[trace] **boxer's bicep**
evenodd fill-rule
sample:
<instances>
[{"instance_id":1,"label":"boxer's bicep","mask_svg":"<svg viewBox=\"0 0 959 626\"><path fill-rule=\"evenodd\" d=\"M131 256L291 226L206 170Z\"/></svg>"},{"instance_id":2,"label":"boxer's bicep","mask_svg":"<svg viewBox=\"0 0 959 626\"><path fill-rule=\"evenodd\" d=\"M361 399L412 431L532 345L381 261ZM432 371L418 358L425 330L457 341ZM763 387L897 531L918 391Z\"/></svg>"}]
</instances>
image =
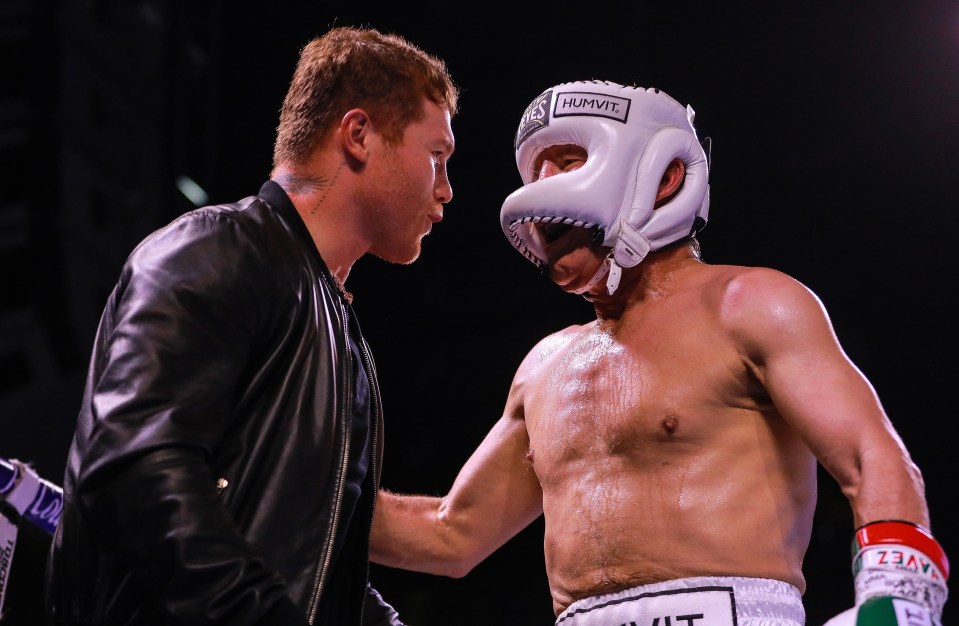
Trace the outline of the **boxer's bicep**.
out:
<instances>
[{"instance_id":1,"label":"boxer's bicep","mask_svg":"<svg viewBox=\"0 0 959 626\"><path fill-rule=\"evenodd\" d=\"M773 274L754 286L750 307L741 321L741 334L749 343L749 351L757 373L778 413L799 435L850 500L857 520L885 514L898 514L900 519L907 509L910 517L921 516L921 479L904 446L888 418L873 386L842 349L825 309L816 295L799 283L783 275Z\"/></svg>"},{"instance_id":2,"label":"boxer's bicep","mask_svg":"<svg viewBox=\"0 0 959 626\"><path fill-rule=\"evenodd\" d=\"M449 493L442 497L397 494L381 491L377 500L370 554L373 561L384 565L455 577L462 576L539 516L542 512L542 493L538 481L527 460L528 440L515 382L505 413L495 424L459 472Z\"/></svg>"},{"instance_id":3,"label":"boxer's bicep","mask_svg":"<svg viewBox=\"0 0 959 626\"><path fill-rule=\"evenodd\" d=\"M460 540L474 565L498 548L542 514L542 493L540 485L528 459L529 441L524 421L507 413L494 426L461 470L449 494L444 498L440 513L445 523Z\"/></svg>"}]
</instances>

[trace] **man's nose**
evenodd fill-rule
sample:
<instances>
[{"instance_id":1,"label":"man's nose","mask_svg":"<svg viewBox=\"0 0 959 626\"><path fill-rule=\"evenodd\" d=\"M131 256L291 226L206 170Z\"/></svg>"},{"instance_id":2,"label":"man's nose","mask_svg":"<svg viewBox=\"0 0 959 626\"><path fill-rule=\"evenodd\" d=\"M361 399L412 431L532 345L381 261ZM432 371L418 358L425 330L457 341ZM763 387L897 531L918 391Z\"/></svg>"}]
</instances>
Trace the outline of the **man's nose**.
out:
<instances>
[{"instance_id":1,"label":"man's nose","mask_svg":"<svg viewBox=\"0 0 959 626\"><path fill-rule=\"evenodd\" d=\"M437 184L434 195L437 201L443 204L450 202L453 196L451 184L448 177L444 176L441 180L437 181Z\"/></svg>"}]
</instances>

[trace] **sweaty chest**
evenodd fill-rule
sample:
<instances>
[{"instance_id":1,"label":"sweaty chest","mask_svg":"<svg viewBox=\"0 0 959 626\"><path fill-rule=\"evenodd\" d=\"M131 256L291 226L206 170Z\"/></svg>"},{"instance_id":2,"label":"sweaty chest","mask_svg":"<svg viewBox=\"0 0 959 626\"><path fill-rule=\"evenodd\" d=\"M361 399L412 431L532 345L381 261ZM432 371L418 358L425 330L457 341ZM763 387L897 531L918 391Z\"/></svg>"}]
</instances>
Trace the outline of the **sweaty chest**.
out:
<instances>
[{"instance_id":1,"label":"sweaty chest","mask_svg":"<svg viewBox=\"0 0 959 626\"><path fill-rule=\"evenodd\" d=\"M544 363L526 404L526 417L534 463L547 463L552 466L572 460L608 461L617 456L640 462L668 443L692 445L706 441L732 407L742 404L748 392L745 370L734 350L714 333L704 329L688 328L676 333L634 331L623 333L602 332L594 328L576 337Z\"/></svg>"}]
</instances>

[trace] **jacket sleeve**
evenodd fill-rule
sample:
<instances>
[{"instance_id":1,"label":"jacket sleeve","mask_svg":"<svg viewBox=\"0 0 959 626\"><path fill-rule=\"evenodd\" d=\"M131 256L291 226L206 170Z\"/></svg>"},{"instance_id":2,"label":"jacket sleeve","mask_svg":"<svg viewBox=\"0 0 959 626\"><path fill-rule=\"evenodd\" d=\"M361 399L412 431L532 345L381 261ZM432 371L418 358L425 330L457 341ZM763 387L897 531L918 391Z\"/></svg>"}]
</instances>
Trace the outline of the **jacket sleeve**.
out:
<instances>
[{"instance_id":1,"label":"jacket sleeve","mask_svg":"<svg viewBox=\"0 0 959 626\"><path fill-rule=\"evenodd\" d=\"M364 613L363 626L406 626L399 618L397 611L381 597L379 593L369 585L367 585Z\"/></svg>"},{"instance_id":2,"label":"jacket sleeve","mask_svg":"<svg viewBox=\"0 0 959 626\"><path fill-rule=\"evenodd\" d=\"M306 624L305 616L297 615L281 577L268 567L239 531L218 496L210 463L224 432L238 426L231 423L238 383L255 348L256 326L264 302L270 302L269 263L260 257L249 233L231 216L202 210L186 216L148 238L130 256L102 320L84 408L92 413L92 426L82 437L76 493L78 504L93 523L98 541L109 547L166 619L167 624L211 622L243 625L260 623L269 616L274 624Z\"/></svg>"}]
</instances>

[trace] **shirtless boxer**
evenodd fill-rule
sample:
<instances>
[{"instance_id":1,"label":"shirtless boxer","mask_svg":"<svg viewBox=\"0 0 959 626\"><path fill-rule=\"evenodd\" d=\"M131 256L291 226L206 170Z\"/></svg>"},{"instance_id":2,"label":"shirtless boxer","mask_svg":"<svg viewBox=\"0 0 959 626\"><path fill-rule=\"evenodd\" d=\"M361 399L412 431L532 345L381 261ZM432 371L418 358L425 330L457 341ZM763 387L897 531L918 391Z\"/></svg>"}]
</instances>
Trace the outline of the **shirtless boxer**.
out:
<instances>
[{"instance_id":1,"label":"shirtless boxer","mask_svg":"<svg viewBox=\"0 0 959 626\"><path fill-rule=\"evenodd\" d=\"M922 478L869 383L842 350L819 298L797 281L773 269L705 264L694 236L709 216L708 159L693 127L693 111L659 91L593 81L558 85L544 92L527 108L516 137L516 158L524 185L506 199L501 212L503 228L513 245L565 291L580 294L594 304L597 320L549 335L532 349L515 374L503 415L465 465L445 498L380 493L374 526L371 560L389 566L460 577L543 513L546 568L558 625L755 626L804 624L802 559L809 543L815 505L817 461L837 480L852 508L855 525L855 606L829 624L938 624L947 594L948 561L931 534Z\"/></svg>"}]
</instances>

